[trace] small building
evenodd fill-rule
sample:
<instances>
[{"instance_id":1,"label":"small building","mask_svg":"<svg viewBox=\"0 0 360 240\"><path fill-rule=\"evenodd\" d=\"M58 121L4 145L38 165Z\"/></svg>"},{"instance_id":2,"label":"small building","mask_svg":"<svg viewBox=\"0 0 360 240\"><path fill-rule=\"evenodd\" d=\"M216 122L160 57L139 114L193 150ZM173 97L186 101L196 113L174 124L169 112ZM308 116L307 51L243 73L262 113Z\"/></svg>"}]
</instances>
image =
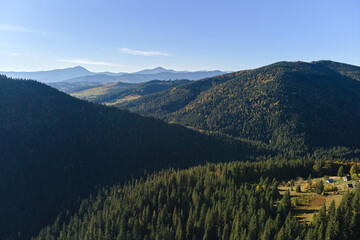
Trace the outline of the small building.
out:
<instances>
[{"instance_id":1,"label":"small building","mask_svg":"<svg viewBox=\"0 0 360 240\"><path fill-rule=\"evenodd\" d=\"M351 184L347 184L348 189L349 188L353 188L353 185Z\"/></svg>"},{"instance_id":2,"label":"small building","mask_svg":"<svg viewBox=\"0 0 360 240\"><path fill-rule=\"evenodd\" d=\"M344 182L345 181L349 181L352 180L350 175L347 175L343 177Z\"/></svg>"},{"instance_id":3,"label":"small building","mask_svg":"<svg viewBox=\"0 0 360 240\"><path fill-rule=\"evenodd\" d=\"M334 180L333 179L329 179L325 182L330 183L334 183Z\"/></svg>"}]
</instances>

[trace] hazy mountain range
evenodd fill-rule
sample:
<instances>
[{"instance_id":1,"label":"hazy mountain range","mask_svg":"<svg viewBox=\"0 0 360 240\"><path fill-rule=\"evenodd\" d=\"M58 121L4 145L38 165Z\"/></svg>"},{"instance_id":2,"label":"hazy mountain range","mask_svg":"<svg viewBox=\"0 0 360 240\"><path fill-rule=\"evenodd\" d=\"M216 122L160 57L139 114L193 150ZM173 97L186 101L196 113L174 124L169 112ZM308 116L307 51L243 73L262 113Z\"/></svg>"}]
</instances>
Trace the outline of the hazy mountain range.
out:
<instances>
[{"instance_id":1,"label":"hazy mountain range","mask_svg":"<svg viewBox=\"0 0 360 240\"><path fill-rule=\"evenodd\" d=\"M6 72L4 71L0 72L0 74L3 74L9 77L15 78L30 79L35 80L46 83L62 81L73 78L84 76L92 75L95 74L91 72L84 68L80 66L77 66L77 67L61 69L52 70L46 71L24 72L12 72L14 71Z\"/></svg>"},{"instance_id":2,"label":"hazy mountain range","mask_svg":"<svg viewBox=\"0 0 360 240\"><path fill-rule=\"evenodd\" d=\"M177 71L160 67L152 69L146 69L132 73L118 72L120 73L104 72L100 72L98 73L89 71L83 67L79 66L71 68L59 69L47 71L25 72L0 72L0 73L13 78L30 79L39 81L65 92L70 93L76 92L110 83L118 82L129 83L140 83L155 80L176 80L180 79L197 80L208 77L219 75L226 73L218 70L212 71L197 71L193 72L187 71Z\"/></svg>"},{"instance_id":3,"label":"hazy mountain range","mask_svg":"<svg viewBox=\"0 0 360 240\"><path fill-rule=\"evenodd\" d=\"M120 72L121 73L103 72L97 73L89 71L83 67L78 66L71 68L59 69L47 71L25 72L0 72L0 74L3 74L9 77L36 80L47 84L58 89L69 93L71 92L80 91L90 87L95 87L107 83L119 82L120 81L126 83L139 83L154 80L175 80L180 79L197 80L208 77L219 75L226 73L218 70L212 71L197 71L193 72L187 71L177 71L160 67L152 69L147 69L132 73L128 73Z\"/></svg>"}]
</instances>

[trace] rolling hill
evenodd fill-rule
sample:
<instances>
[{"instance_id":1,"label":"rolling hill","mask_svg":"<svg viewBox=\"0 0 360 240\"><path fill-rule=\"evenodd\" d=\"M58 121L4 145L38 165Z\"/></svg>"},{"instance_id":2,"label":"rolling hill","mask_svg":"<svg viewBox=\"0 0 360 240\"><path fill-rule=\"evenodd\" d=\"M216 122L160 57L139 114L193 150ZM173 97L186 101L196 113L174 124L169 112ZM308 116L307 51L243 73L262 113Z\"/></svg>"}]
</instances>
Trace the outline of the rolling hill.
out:
<instances>
[{"instance_id":1,"label":"rolling hill","mask_svg":"<svg viewBox=\"0 0 360 240\"><path fill-rule=\"evenodd\" d=\"M64 81L60 82L56 82L46 84L48 85L59 90L67 93L71 93L85 90L91 88L93 88L98 87L103 85L103 83L99 82L90 82L86 81L76 82L71 82L71 83Z\"/></svg>"},{"instance_id":2,"label":"rolling hill","mask_svg":"<svg viewBox=\"0 0 360 240\"><path fill-rule=\"evenodd\" d=\"M147 117L114 108L79 100L39 82L28 80L15 80L0 76L0 195L0 239L28 239L46 225L55 220L60 211L67 211L69 215L79 204L80 200L102 186L116 184L148 172L170 167L182 168L210 162L254 159L255 156L272 153L261 145L219 136L203 134L175 124L168 124L156 119Z\"/></svg>"},{"instance_id":3,"label":"rolling hill","mask_svg":"<svg viewBox=\"0 0 360 240\"><path fill-rule=\"evenodd\" d=\"M278 148L291 148L301 152L307 152L308 148L343 146L360 148L360 67L329 61L307 62L281 62L256 69L237 72L209 78L186 84L161 92L130 101L119 103L118 107L127 109L141 114L154 116L169 121L173 121L199 129L220 132L233 136L262 141Z\"/></svg>"},{"instance_id":4,"label":"rolling hill","mask_svg":"<svg viewBox=\"0 0 360 240\"><path fill-rule=\"evenodd\" d=\"M118 82L84 90L82 91L71 93L71 95L78 98L87 100L99 103L114 104L121 102L127 101L138 98L158 92L171 88L184 84L189 83L189 80L172 80L166 81L155 80L147 82L138 84L134 84Z\"/></svg>"}]
</instances>

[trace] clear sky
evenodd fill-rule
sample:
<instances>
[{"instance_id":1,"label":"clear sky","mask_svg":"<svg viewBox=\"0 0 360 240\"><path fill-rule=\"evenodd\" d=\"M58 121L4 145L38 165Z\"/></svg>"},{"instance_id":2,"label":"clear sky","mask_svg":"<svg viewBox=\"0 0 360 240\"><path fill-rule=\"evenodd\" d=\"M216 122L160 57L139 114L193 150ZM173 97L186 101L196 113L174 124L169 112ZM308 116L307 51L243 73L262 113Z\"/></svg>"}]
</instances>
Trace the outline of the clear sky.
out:
<instances>
[{"instance_id":1,"label":"clear sky","mask_svg":"<svg viewBox=\"0 0 360 240\"><path fill-rule=\"evenodd\" d=\"M92 71L130 72L160 66L177 70L239 70L258 67L278 61L295 61L332 60L360 66L360 0L283 0L279 1L259 0L216 0L161 0L35 0L0 0L0 71L31 71L70 67L80 65Z\"/></svg>"}]
</instances>

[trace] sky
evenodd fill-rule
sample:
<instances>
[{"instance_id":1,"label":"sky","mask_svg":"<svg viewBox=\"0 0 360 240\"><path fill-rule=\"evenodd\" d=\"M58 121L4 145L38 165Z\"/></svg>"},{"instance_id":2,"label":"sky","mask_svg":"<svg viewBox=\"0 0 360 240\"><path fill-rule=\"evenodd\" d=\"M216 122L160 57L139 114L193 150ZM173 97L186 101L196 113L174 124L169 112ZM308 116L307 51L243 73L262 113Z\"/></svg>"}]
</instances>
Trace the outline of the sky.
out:
<instances>
[{"instance_id":1,"label":"sky","mask_svg":"<svg viewBox=\"0 0 360 240\"><path fill-rule=\"evenodd\" d=\"M254 68L280 61L304 61L331 60L360 66L360 0L303 0L299 1L279 0L270 1L266 0L243 1L239 0L190 0L70 0L0 0L0 71L33 71L82 66L92 71L131 72L160 66L177 70L215 70L234 71Z\"/></svg>"}]
</instances>

